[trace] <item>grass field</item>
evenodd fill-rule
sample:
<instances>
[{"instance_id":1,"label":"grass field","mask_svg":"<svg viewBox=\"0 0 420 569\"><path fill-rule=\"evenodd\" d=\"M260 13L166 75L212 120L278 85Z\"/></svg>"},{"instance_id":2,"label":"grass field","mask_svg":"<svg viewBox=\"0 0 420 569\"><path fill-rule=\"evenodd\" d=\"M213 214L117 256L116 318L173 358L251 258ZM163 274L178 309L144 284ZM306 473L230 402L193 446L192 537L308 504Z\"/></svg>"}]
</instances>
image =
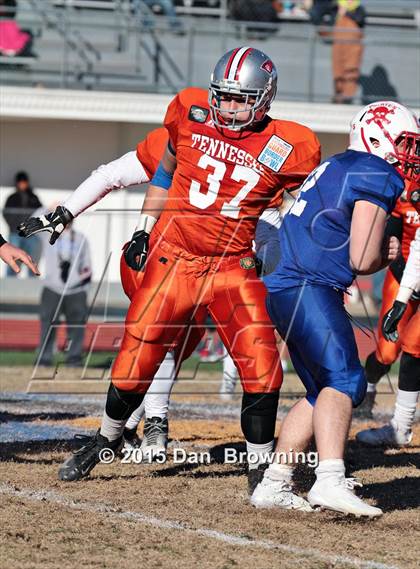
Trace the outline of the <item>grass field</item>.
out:
<instances>
[{"instance_id":1,"label":"grass field","mask_svg":"<svg viewBox=\"0 0 420 569\"><path fill-rule=\"evenodd\" d=\"M42 395L25 393L32 370L30 366L9 366L1 368L3 395L0 402L2 449L0 467L2 514L1 569L61 568L161 568L166 569L190 567L220 569L250 567L258 569L299 567L303 569L352 568L388 569L394 567L418 569L418 545L420 537L420 425L416 425L414 441L410 448L396 450L366 449L355 442L354 435L359 429L379 422L354 422L346 457L349 471L365 483L360 493L370 502L379 505L386 514L376 521L360 521L325 512L304 514L277 510L256 510L247 503L245 468L240 464L223 464L225 448L244 449L239 424L240 396L239 391L232 402L221 402L217 394L218 372L200 371L196 382L183 381L175 389L170 417L171 444L168 461L163 465L123 464L118 460L109 465L100 464L85 481L68 485L57 480L57 468L73 447L72 435L76 432L93 432L99 425L104 395ZM179 447L188 452L210 453L210 464L174 463L173 454ZM300 389L294 374L287 374L279 418L294 400L286 394ZM313 480L312 469L301 467L296 480L299 490L305 493ZM379 398L378 412L389 414L393 404L392 396L384 395ZM68 377L77 380L81 370L68 370Z\"/></svg>"}]
</instances>

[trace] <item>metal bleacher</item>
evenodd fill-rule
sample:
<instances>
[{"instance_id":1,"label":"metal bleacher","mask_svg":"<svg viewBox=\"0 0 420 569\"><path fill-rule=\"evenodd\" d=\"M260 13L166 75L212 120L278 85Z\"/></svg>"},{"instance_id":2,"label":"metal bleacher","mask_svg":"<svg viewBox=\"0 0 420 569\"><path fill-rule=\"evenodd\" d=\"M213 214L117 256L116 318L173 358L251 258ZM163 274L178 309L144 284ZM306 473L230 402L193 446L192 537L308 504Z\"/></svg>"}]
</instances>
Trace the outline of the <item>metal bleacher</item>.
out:
<instances>
[{"instance_id":1,"label":"metal bleacher","mask_svg":"<svg viewBox=\"0 0 420 569\"><path fill-rule=\"evenodd\" d=\"M279 98L301 101L328 101L330 96L331 46L321 38L305 12L279 14L278 23L252 22L253 34L248 23L230 19L229 0L175 0L181 27L174 31L167 18L151 12L151 23L145 24L143 12L134 7L140 3L129 0L19 0L17 17L20 26L33 32L35 58L0 57L1 84L118 91L171 93L191 84L206 86L208 79L208 70L220 54L234 45L250 43L274 55L279 70L288 81L280 84ZM400 100L418 107L420 96L418 66L420 13L418 0L364 0L368 15L364 42L366 47L364 63L368 72L377 65L384 66L398 87ZM401 66L402 58L406 63L406 69ZM259 26L265 33L257 34Z\"/></svg>"}]
</instances>

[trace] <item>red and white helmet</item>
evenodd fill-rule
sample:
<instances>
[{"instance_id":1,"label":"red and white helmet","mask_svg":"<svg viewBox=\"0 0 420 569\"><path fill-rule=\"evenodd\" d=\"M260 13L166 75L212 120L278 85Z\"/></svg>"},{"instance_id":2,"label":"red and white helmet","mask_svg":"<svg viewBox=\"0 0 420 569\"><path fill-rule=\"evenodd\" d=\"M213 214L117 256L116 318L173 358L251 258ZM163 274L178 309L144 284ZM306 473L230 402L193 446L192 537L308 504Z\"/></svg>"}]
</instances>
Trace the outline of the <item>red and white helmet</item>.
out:
<instances>
[{"instance_id":1,"label":"red and white helmet","mask_svg":"<svg viewBox=\"0 0 420 569\"><path fill-rule=\"evenodd\" d=\"M378 101L364 107L354 118L351 123L349 149L372 153L384 159L389 163L395 165L402 177L408 180L420 181L420 127L418 119L412 111L399 103L392 101Z\"/></svg>"}]
</instances>

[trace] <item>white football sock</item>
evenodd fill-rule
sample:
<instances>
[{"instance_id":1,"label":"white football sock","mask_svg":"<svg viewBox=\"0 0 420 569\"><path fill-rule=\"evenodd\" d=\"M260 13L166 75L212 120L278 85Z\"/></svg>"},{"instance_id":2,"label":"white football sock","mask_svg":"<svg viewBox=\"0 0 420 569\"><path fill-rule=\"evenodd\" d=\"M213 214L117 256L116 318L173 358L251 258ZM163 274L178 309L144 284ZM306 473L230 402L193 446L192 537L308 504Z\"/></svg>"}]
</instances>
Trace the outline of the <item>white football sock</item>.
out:
<instances>
[{"instance_id":1,"label":"white football sock","mask_svg":"<svg viewBox=\"0 0 420 569\"><path fill-rule=\"evenodd\" d=\"M292 479L294 468L294 466L289 464L282 464L273 462L268 468L265 472L265 477L271 480L283 480L290 483Z\"/></svg>"},{"instance_id":2,"label":"white football sock","mask_svg":"<svg viewBox=\"0 0 420 569\"><path fill-rule=\"evenodd\" d=\"M342 474L345 474L345 465L343 459L326 459L321 461L320 461L318 466L315 470L316 476L318 481L321 481L328 477L335 476Z\"/></svg>"},{"instance_id":3,"label":"white football sock","mask_svg":"<svg viewBox=\"0 0 420 569\"><path fill-rule=\"evenodd\" d=\"M393 419L400 429L404 431L411 431L414 420L416 410L417 402L419 395L419 391L403 391L398 389Z\"/></svg>"},{"instance_id":4,"label":"white football sock","mask_svg":"<svg viewBox=\"0 0 420 569\"><path fill-rule=\"evenodd\" d=\"M369 383L368 381L367 386L367 393L376 392L376 384L374 383Z\"/></svg>"},{"instance_id":5,"label":"white football sock","mask_svg":"<svg viewBox=\"0 0 420 569\"><path fill-rule=\"evenodd\" d=\"M168 412L170 395L175 381L175 360L172 352L168 352L164 360L160 366L149 388L145 397L145 414L146 418L159 417L163 419L167 417Z\"/></svg>"},{"instance_id":6,"label":"white football sock","mask_svg":"<svg viewBox=\"0 0 420 569\"><path fill-rule=\"evenodd\" d=\"M147 395L146 393L146 395L139 407L133 411L126 424L125 427L130 430L135 429L137 429L138 425L140 422L144 415L145 409L145 402Z\"/></svg>"},{"instance_id":7,"label":"white football sock","mask_svg":"<svg viewBox=\"0 0 420 569\"><path fill-rule=\"evenodd\" d=\"M258 468L259 465L267 463L269 459L268 457L269 453L272 453L273 449L274 440L264 444L256 444L246 441L246 445L248 456L248 466L250 470Z\"/></svg>"},{"instance_id":8,"label":"white football sock","mask_svg":"<svg viewBox=\"0 0 420 569\"><path fill-rule=\"evenodd\" d=\"M168 352L165 358L161 364L141 404L132 414L125 425L127 429L136 429L145 413L147 418L155 417L166 418L168 411L170 394L175 380L175 360L172 352Z\"/></svg>"},{"instance_id":9,"label":"white football sock","mask_svg":"<svg viewBox=\"0 0 420 569\"><path fill-rule=\"evenodd\" d=\"M238 373L237 369L233 360L225 348L224 349L224 353L225 355L223 361L223 381L228 382L235 382L238 378Z\"/></svg>"},{"instance_id":10,"label":"white football sock","mask_svg":"<svg viewBox=\"0 0 420 569\"><path fill-rule=\"evenodd\" d=\"M100 430L100 434L105 437L110 441L113 441L119 438L122 434L126 421L125 419L119 420L115 420L111 418L107 415L106 411L104 410L101 427Z\"/></svg>"}]
</instances>

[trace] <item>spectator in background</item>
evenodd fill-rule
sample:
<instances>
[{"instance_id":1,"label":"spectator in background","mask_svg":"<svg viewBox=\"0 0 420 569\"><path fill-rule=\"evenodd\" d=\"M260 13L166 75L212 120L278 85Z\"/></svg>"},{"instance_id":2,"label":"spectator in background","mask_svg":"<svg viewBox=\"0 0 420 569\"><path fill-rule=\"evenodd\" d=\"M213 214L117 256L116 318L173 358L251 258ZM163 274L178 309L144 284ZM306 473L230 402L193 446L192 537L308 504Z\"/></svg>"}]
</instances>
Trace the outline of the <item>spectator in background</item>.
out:
<instances>
[{"instance_id":1,"label":"spectator in background","mask_svg":"<svg viewBox=\"0 0 420 569\"><path fill-rule=\"evenodd\" d=\"M337 4L336 0L313 0L313 2L307 4L308 9L310 18L312 23L317 26L328 24L333 24L337 13Z\"/></svg>"},{"instance_id":2,"label":"spectator in background","mask_svg":"<svg viewBox=\"0 0 420 569\"><path fill-rule=\"evenodd\" d=\"M360 70L363 51L363 34L362 30L365 22L365 11L361 4L360 0L337 0L338 9L333 32L332 62L333 66L334 90L333 103L351 104L357 91L360 74Z\"/></svg>"},{"instance_id":3,"label":"spectator in background","mask_svg":"<svg viewBox=\"0 0 420 569\"><path fill-rule=\"evenodd\" d=\"M247 26L248 39L265 39L269 36L277 32L279 20L278 15L282 10L282 3L278 0L230 0L229 7L230 17L236 21L253 22L257 26ZM278 24L276 26L263 26L264 23Z\"/></svg>"},{"instance_id":4,"label":"spectator in background","mask_svg":"<svg viewBox=\"0 0 420 569\"><path fill-rule=\"evenodd\" d=\"M181 21L177 16L173 0L132 0L132 4L134 11L142 16L143 22L146 27L153 27L154 21L153 7L158 7L167 18L170 26L173 31L179 34L183 34L185 33L183 25Z\"/></svg>"},{"instance_id":5,"label":"spectator in background","mask_svg":"<svg viewBox=\"0 0 420 569\"><path fill-rule=\"evenodd\" d=\"M88 313L87 296L90 285L92 271L89 245L84 235L76 230L69 224L54 247L48 245L49 233L40 233L44 247L45 273L45 283L41 296L40 308L41 334L37 365L52 366L57 326L60 320L60 315L64 314L67 327L67 349L66 365L74 367L82 365L82 353L86 321Z\"/></svg>"},{"instance_id":6,"label":"spectator in background","mask_svg":"<svg viewBox=\"0 0 420 569\"><path fill-rule=\"evenodd\" d=\"M3 215L9 227L9 242L16 247L25 249L33 260L37 263L40 257L42 245L38 236L33 236L28 239L19 236L17 232L17 226L29 216L37 209L43 206L31 187L29 178L26 172L21 171L16 174L15 179L15 192L8 196L5 204ZM16 276L15 271L10 267L7 268L7 276ZM29 276L33 276L32 272L28 272Z\"/></svg>"},{"instance_id":7,"label":"spectator in background","mask_svg":"<svg viewBox=\"0 0 420 569\"><path fill-rule=\"evenodd\" d=\"M32 50L33 37L31 31L21 29L19 25L15 20L17 4L15 0L0 0L0 55L10 57L34 57Z\"/></svg>"}]
</instances>

